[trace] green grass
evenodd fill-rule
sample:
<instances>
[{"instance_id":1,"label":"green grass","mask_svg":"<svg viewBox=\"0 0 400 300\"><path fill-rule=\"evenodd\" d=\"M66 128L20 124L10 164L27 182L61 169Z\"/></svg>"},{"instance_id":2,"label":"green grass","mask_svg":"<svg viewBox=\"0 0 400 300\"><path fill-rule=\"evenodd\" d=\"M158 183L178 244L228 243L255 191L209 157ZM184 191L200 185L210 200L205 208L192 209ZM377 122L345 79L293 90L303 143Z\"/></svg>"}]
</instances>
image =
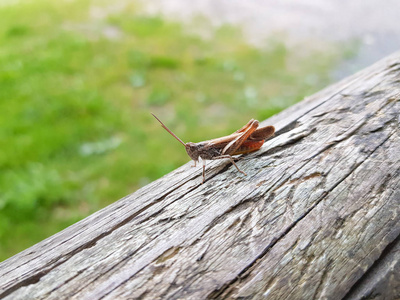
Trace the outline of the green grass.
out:
<instances>
[{"instance_id":1,"label":"green grass","mask_svg":"<svg viewBox=\"0 0 400 300\"><path fill-rule=\"evenodd\" d=\"M329 73L340 57L340 52L298 54L299 51L289 50L278 41L270 41L267 49L258 49L247 44L240 36L240 30L228 26L212 29L203 19L195 24L209 28L209 35L206 39L187 30L188 26L141 14L138 6L129 1L118 1L126 6L117 10L116 1L51 1L39 0L7 6L0 6L0 250L0 261L22 250L128 194L188 161L188 157L181 145L171 138L149 114L154 111L182 140L195 142L231 133L252 118L264 119L316 91L329 82Z\"/></svg>"}]
</instances>

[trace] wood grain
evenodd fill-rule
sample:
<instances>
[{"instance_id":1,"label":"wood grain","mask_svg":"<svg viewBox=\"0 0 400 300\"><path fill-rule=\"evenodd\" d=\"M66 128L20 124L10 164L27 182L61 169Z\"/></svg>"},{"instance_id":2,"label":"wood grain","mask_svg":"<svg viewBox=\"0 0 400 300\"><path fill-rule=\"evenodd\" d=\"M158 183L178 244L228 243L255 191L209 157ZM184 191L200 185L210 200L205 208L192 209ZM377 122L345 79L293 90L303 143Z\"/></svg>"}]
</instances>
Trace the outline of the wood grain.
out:
<instances>
[{"instance_id":1,"label":"wood grain","mask_svg":"<svg viewBox=\"0 0 400 300\"><path fill-rule=\"evenodd\" d=\"M265 143L261 150L243 157L237 164L248 176L238 173L229 161L209 162L206 174L207 181L202 185L201 170L187 164L154 182L0 264L0 298L9 299L297 299L359 299L363 297L400 298L400 224L400 51L370 67L316 94L262 123L276 126L276 136Z\"/></svg>"}]
</instances>

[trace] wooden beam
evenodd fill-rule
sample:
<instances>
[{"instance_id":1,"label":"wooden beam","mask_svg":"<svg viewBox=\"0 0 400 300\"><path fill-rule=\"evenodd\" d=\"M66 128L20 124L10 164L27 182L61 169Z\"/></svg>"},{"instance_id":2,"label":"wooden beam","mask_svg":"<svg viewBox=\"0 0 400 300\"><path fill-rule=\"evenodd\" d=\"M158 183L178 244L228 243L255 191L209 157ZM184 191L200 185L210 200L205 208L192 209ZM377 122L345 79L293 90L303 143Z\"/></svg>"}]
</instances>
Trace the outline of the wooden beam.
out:
<instances>
[{"instance_id":1,"label":"wooden beam","mask_svg":"<svg viewBox=\"0 0 400 300\"><path fill-rule=\"evenodd\" d=\"M236 163L248 176L238 173L229 161L215 161L208 164L206 182L202 184L201 170L187 164L154 182L0 264L0 298L11 299L229 299L339 299L344 298L353 299L378 292L390 298L400 298L399 277L400 189L400 51L370 67L310 97L266 121L261 125L274 125L277 130L276 137L266 142L260 151L246 156Z\"/></svg>"}]
</instances>

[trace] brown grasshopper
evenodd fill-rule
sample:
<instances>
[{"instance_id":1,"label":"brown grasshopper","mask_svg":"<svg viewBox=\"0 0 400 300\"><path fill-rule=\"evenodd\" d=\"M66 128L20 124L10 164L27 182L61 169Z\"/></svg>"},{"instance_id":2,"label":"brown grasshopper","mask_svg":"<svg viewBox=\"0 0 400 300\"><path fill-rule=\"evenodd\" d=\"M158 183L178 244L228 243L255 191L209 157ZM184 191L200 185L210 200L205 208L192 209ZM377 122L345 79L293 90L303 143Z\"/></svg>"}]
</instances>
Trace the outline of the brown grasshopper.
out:
<instances>
[{"instance_id":1,"label":"brown grasshopper","mask_svg":"<svg viewBox=\"0 0 400 300\"><path fill-rule=\"evenodd\" d=\"M167 131L176 139L185 146L186 151L189 156L194 162L194 166L196 166L196 162L201 158L203 162L203 184L205 180L205 160L212 160L229 158L238 171L247 176L245 172L241 171L236 164L232 155L236 155L245 154L259 150L263 144L265 140L273 135L275 131L274 126L269 126L258 128L259 124L257 120L252 119L243 127L230 135L223 137L197 143L190 142L185 143L179 138L168 128L167 128L159 118L152 114L161 124L163 128Z\"/></svg>"}]
</instances>

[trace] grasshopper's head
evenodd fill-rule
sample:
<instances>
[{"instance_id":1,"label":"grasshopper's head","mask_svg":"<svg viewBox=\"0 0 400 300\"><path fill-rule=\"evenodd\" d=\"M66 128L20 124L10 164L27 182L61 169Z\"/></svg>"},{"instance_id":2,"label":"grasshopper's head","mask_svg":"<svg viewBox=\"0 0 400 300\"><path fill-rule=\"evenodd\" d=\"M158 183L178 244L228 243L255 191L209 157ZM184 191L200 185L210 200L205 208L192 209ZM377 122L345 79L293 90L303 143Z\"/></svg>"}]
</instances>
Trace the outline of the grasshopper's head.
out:
<instances>
[{"instance_id":1,"label":"grasshopper's head","mask_svg":"<svg viewBox=\"0 0 400 300\"><path fill-rule=\"evenodd\" d=\"M199 156L200 156L199 150L200 144L198 143L189 142L185 144L185 148L187 153L192 160L197 161L199 160Z\"/></svg>"}]
</instances>

